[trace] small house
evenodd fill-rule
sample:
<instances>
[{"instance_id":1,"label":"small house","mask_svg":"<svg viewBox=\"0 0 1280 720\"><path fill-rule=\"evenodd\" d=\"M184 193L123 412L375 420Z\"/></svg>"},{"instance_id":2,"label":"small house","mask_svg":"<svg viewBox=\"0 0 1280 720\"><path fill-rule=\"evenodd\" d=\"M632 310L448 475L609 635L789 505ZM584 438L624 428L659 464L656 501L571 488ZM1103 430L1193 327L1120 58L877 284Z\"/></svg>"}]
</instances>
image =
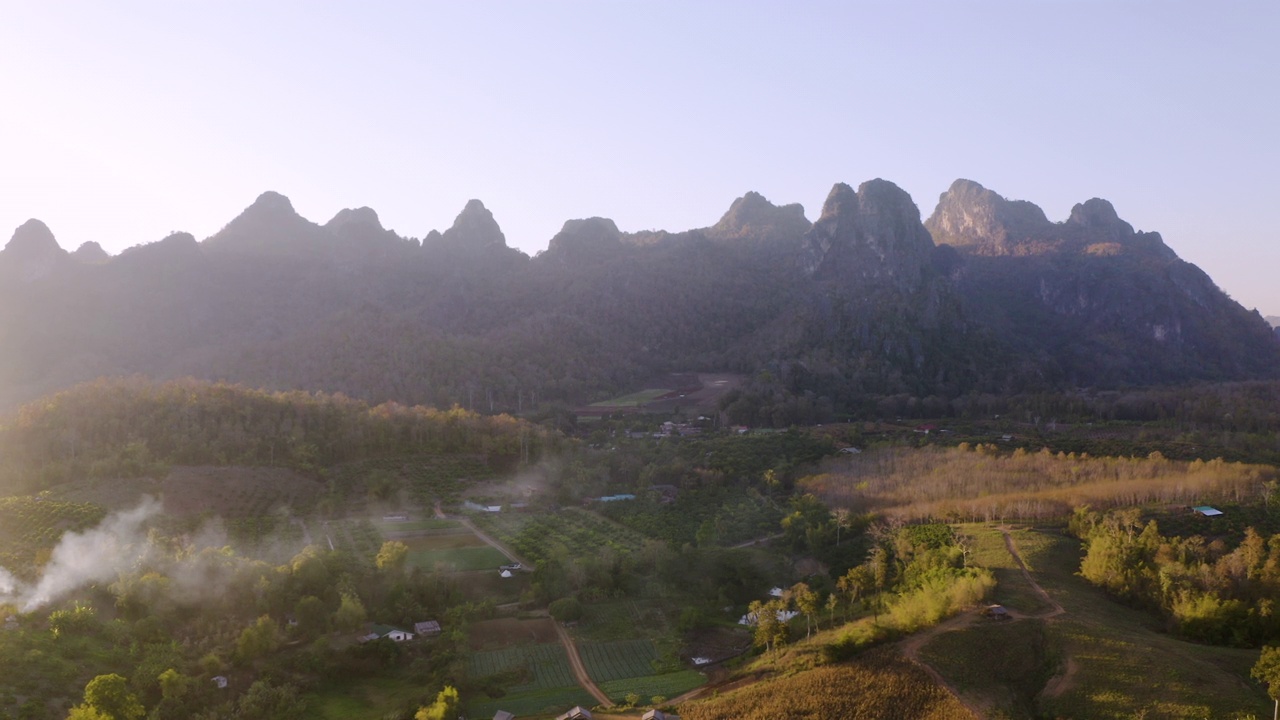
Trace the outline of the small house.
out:
<instances>
[{"instance_id":1,"label":"small house","mask_svg":"<svg viewBox=\"0 0 1280 720\"><path fill-rule=\"evenodd\" d=\"M429 621L419 622L414 625L414 629L417 634L425 637L441 635L442 629L438 621L430 620Z\"/></svg>"},{"instance_id":2,"label":"small house","mask_svg":"<svg viewBox=\"0 0 1280 720\"><path fill-rule=\"evenodd\" d=\"M228 677L219 675L221 676L215 676L211 679L214 685L219 689L226 689L228 686Z\"/></svg>"},{"instance_id":3,"label":"small house","mask_svg":"<svg viewBox=\"0 0 1280 720\"><path fill-rule=\"evenodd\" d=\"M641 720L678 720L677 716L669 714L657 709L652 709L647 711L642 715Z\"/></svg>"},{"instance_id":4,"label":"small house","mask_svg":"<svg viewBox=\"0 0 1280 720\"><path fill-rule=\"evenodd\" d=\"M1007 620L1012 619L1007 609L1002 606L1003 605L994 605L988 606L984 612L985 616L993 620Z\"/></svg>"},{"instance_id":5,"label":"small house","mask_svg":"<svg viewBox=\"0 0 1280 720\"><path fill-rule=\"evenodd\" d=\"M511 713L507 711L502 710L498 710L493 717L493 720L514 720L515 716Z\"/></svg>"},{"instance_id":6,"label":"small house","mask_svg":"<svg viewBox=\"0 0 1280 720\"><path fill-rule=\"evenodd\" d=\"M370 628L370 633L358 639L362 643L384 638L389 639L395 642L403 642L411 640L415 637L414 633L409 632L392 626L373 624Z\"/></svg>"},{"instance_id":7,"label":"small house","mask_svg":"<svg viewBox=\"0 0 1280 720\"><path fill-rule=\"evenodd\" d=\"M580 706L575 706L565 713L557 716L556 720L592 720L593 717L590 711Z\"/></svg>"},{"instance_id":8,"label":"small house","mask_svg":"<svg viewBox=\"0 0 1280 720\"><path fill-rule=\"evenodd\" d=\"M1197 506L1193 508L1194 512L1202 516L1209 517L1214 517L1223 515L1223 512L1211 506Z\"/></svg>"}]
</instances>

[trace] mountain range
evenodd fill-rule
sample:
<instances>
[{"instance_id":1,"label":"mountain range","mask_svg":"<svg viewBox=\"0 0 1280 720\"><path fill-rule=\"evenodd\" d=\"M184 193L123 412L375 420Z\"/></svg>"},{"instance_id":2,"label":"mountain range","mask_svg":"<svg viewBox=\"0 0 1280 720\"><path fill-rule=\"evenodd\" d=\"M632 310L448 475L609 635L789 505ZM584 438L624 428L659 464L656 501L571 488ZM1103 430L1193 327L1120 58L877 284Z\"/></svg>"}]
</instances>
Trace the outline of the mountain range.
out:
<instances>
[{"instance_id":1,"label":"mountain range","mask_svg":"<svg viewBox=\"0 0 1280 720\"><path fill-rule=\"evenodd\" d=\"M217 233L201 241L184 232L110 256L94 242L68 254L38 219L21 225L0 255L0 405L7 406L102 375L192 376L268 388L329 390L371 400L515 410L550 401L579 402L627 389L660 374L678 371L731 371L766 379L762 390L840 410L876 396L938 397L1277 377L1280 372L1280 341L1266 320L1230 299L1199 268L1178 258L1157 233L1135 231L1105 199L1079 203L1064 222L1051 222L1035 204L1008 199L969 180L956 180L925 221L911 197L891 182L872 179L857 188L836 184L812 224L799 204L776 206L754 191L742 196L710 227L679 232L623 233L606 217L569 220L536 257L510 247L494 215L478 200L469 201L450 228L415 241L388 231L371 208L345 209L321 226L300 216L284 195L267 191Z\"/></svg>"}]
</instances>

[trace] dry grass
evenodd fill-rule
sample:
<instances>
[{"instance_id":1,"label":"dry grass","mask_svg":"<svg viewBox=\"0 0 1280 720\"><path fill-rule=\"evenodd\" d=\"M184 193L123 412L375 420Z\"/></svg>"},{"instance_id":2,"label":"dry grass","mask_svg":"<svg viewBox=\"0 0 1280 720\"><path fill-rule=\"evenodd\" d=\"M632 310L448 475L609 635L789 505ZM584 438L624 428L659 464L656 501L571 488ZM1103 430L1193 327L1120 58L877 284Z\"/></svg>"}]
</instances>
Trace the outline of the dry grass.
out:
<instances>
[{"instance_id":1,"label":"dry grass","mask_svg":"<svg viewBox=\"0 0 1280 720\"><path fill-rule=\"evenodd\" d=\"M802 479L799 486L833 505L899 517L905 520L937 518L953 521L984 521L1062 517L1079 505L1106 507L1160 502L1186 504L1208 501L1239 500L1257 495L1266 481L1278 478L1275 467L1216 461L1171 461L1157 455L1147 458L1105 458L1023 451L1001 454L992 445L969 449L962 445L958 448L888 448L830 461L822 473Z\"/></svg>"}]
</instances>

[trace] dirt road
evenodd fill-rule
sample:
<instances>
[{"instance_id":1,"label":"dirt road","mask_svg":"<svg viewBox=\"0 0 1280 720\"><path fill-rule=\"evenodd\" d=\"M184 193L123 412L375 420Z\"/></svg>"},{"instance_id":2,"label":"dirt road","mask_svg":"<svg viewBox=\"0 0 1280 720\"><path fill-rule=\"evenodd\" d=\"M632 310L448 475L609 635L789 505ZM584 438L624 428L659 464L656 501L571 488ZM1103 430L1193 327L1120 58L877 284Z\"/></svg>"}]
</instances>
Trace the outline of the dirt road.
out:
<instances>
[{"instance_id":1,"label":"dirt road","mask_svg":"<svg viewBox=\"0 0 1280 720\"><path fill-rule=\"evenodd\" d=\"M532 565L516 555L509 549L487 534L480 530L469 519L461 517L455 519L457 519L459 523L466 527L485 543L496 549L513 562L521 564L521 569L527 572L532 572Z\"/></svg>"},{"instance_id":2,"label":"dirt road","mask_svg":"<svg viewBox=\"0 0 1280 720\"><path fill-rule=\"evenodd\" d=\"M574 675L580 685L591 694L604 706L613 706L613 702L607 695L603 693L587 673L580 657L575 643L560 623L556 622L555 627L560 640L566 651Z\"/></svg>"}]
</instances>

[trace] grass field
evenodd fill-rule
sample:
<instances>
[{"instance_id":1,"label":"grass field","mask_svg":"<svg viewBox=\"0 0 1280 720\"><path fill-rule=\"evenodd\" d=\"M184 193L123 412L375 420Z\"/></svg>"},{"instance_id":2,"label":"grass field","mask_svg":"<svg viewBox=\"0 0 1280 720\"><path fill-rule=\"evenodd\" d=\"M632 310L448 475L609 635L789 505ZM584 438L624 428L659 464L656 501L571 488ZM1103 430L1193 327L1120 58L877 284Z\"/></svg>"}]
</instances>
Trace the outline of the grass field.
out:
<instances>
[{"instance_id":1,"label":"grass field","mask_svg":"<svg viewBox=\"0 0 1280 720\"><path fill-rule=\"evenodd\" d=\"M1196 645L1162 634L1154 617L1116 603L1075 575L1080 559L1079 543L1054 531L1014 530L1015 543L1039 583L1066 609L1066 614L1044 622L1021 620L1000 627L986 623L935 638L924 650L925 657L963 690L976 693L1003 709L1010 718L1053 717L1123 719L1138 717L1178 719L1268 717L1272 708L1261 688L1247 677L1258 651ZM986 559L999 557L988 540L980 540L974 557ZM1053 682L1055 692L1041 694L1047 674L1063 673L1071 671ZM982 531L969 525L965 531L979 539Z\"/></svg>"},{"instance_id":2,"label":"grass field","mask_svg":"<svg viewBox=\"0 0 1280 720\"><path fill-rule=\"evenodd\" d=\"M1006 547L1003 534L994 527L979 525L961 526L960 532L972 538L970 562L991 570L997 579L997 586L992 596L991 601L1028 614L1034 614L1047 610L1048 606L1027 580ZM1022 532L1019 536L1020 545L1023 541L1030 546L1045 543L1044 537ZM1025 553L1027 548L1019 551Z\"/></svg>"},{"instance_id":3,"label":"grass field","mask_svg":"<svg viewBox=\"0 0 1280 720\"><path fill-rule=\"evenodd\" d=\"M656 704L676 697L706 683L706 677L697 671L683 670L678 672L619 679L597 683L601 690L618 704L624 702L629 694L639 695L641 704L648 704L656 697L663 699Z\"/></svg>"},{"instance_id":4,"label":"grass field","mask_svg":"<svg viewBox=\"0 0 1280 720\"><path fill-rule=\"evenodd\" d=\"M617 408L638 407L673 392L669 389L646 389L604 401L593 403L588 407L607 408Z\"/></svg>"},{"instance_id":5,"label":"grass field","mask_svg":"<svg viewBox=\"0 0 1280 720\"><path fill-rule=\"evenodd\" d=\"M476 547L461 547L457 548L412 550L408 553L408 565L429 570L442 570L448 572L459 572L491 569L496 571L500 566L509 562L506 556L497 550L487 545L483 545Z\"/></svg>"}]
</instances>

